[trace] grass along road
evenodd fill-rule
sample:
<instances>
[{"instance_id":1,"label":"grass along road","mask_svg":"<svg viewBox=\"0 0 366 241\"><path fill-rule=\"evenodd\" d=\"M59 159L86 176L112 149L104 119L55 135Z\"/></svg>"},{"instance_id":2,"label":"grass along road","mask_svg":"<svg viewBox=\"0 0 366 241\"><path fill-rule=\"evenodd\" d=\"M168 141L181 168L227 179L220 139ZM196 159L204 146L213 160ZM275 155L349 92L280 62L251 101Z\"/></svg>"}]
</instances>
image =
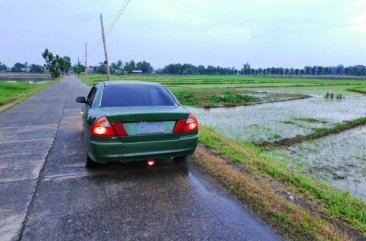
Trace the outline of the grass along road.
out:
<instances>
[{"instance_id":1,"label":"grass along road","mask_svg":"<svg viewBox=\"0 0 366 241\"><path fill-rule=\"evenodd\" d=\"M49 86L57 81L58 80L53 80L55 81L50 81L45 83L37 84L33 84L21 82L14 83L4 82L0 81L0 112L5 110L22 101L34 94L40 91Z\"/></svg>"},{"instance_id":2,"label":"grass along road","mask_svg":"<svg viewBox=\"0 0 366 241\"><path fill-rule=\"evenodd\" d=\"M224 160L230 160L225 163L229 166L212 164L210 158L199 158L196 163L204 168L230 191L237 195L239 199L243 200L253 206L256 211L268 215L269 222L273 222L276 227L293 232L293 237L297 237L301 236L302 232L306 232L310 238L304 240L343 240L338 238L327 236L327 230L329 225L341 232L353 233L354 237L361 237L366 235L366 203L362 201L334 188L288 168L262 155L260 149L252 145L238 142L225 137L206 127L201 127L200 132L200 142L212 149ZM236 173L234 178L224 173L225 168L230 168L232 162L240 164L241 174ZM279 200L278 193L274 192L281 184L284 187L282 191L286 194L291 193L296 194L294 198L289 198L287 200ZM308 208L308 213L303 212L301 208L293 208L294 204L301 206L301 204ZM267 191L261 180L270 179L267 183ZM239 184L240 180L246 178L245 184ZM276 208L270 207L276 199ZM300 197L298 203L296 204L296 196ZM313 218L309 218L309 213L313 213ZM270 183L274 184L273 188L268 187ZM265 191L259 191L259 187Z\"/></svg>"}]
</instances>

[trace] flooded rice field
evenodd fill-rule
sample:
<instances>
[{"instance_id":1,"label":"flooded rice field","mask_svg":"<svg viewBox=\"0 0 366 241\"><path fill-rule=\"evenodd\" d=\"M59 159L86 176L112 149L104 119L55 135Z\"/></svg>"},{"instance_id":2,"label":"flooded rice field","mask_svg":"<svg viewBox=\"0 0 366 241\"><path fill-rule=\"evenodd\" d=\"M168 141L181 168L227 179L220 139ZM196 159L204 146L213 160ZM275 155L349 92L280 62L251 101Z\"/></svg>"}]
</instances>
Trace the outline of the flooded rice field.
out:
<instances>
[{"instance_id":1,"label":"flooded rice field","mask_svg":"<svg viewBox=\"0 0 366 241\"><path fill-rule=\"evenodd\" d=\"M299 135L305 135L313 133L315 128L328 128L333 126L337 123L366 116L366 95L350 92L346 90L348 86L338 87L331 87L272 88L260 89L256 91L266 91L270 93L283 93L311 95L313 98L297 100L231 108L223 108L206 110L199 108L189 108L193 113L198 116L200 123L212 128L221 133L239 141L257 143L264 141L274 141ZM366 126L364 126L288 148L270 151L270 155L279 161L297 169L301 170L321 180L325 180L334 186L366 200ZM342 99L333 99L325 98L326 93L342 94Z\"/></svg>"},{"instance_id":2,"label":"flooded rice field","mask_svg":"<svg viewBox=\"0 0 366 241\"><path fill-rule=\"evenodd\" d=\"M312 98L281 102L271 103L266 103L258 105L229 108L204 109L200 108L189 108L192 112L198 116L201 124L211 127L224 134L240 141L258 143L264 141L274 141L299 135L306 135L312 133L315 128L328 128L340 122L361 117L366 115L366 95L343 91L338 93L342 93L346 97L340 100L323 98L325 94L330 91L329 89L311 88L311 91L306 87L300 88L291 88L284 90L280 88L267 89L263 90L268 92L305 94L313 96Z\"/></svg>"},{"instance_id":3,"label":"flooded rice field","mask_svg":"<svg viewBox=\"0 0 366 241\"><path fill-rule=\"evenodd\" d=\"M301 170L314 176L319 179L325 180L331 184L354 195L362 198L366 200L366 126L357 128L353 129L334 135L325 137L320 139L305 143L285 149L273 151L269 154L275 157L275 159Z\"/></svg>"}]
</instances>

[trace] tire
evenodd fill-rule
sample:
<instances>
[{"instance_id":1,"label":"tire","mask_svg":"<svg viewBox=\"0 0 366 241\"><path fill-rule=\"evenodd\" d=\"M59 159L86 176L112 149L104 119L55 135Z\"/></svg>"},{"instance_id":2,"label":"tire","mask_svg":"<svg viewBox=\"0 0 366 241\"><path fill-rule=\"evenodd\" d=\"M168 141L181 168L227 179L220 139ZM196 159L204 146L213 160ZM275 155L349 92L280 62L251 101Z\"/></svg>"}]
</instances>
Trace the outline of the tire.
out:
<instances>
[{"instance_id":1,"label":"tire","mask_svg":"<svg viewBox=\"0 0 366 241\"><path fill-rule=\"evenodd\" d=\"M186 161L186 160L188 156L177 156L179 157L174 157L174 160L181 161Z\"/></svg>"},{"instance_id":2,"label":"tire","mask_svg":"<svg viewBox=\"0 0 366 241\"><path fill-rule=\"evenodd\" d=\"M174 164L178 170L184 173L185 174L189 173L188 172L188 165L187 156L181 156L177 157L174 157Z\"/></svg>"},{"instance_id":3,"label":"tire","mask_svg":"<svg viewBox=\"0 0 366 241\"><path fill-rule=\"evenodd\" d=\"M174 161L176 165L186 167L187 165L187 156L180 156L178 157L174 157Z\"/></svg>"},{"instance_id":4,"label":"tire","mask_svg":"<svg viewBox=\"0 0 366 241\"><path fill-rule=\"evenodd\" d=\"M90 169L94 168L98 166L98 164L91 159L88 154L86 154L85 163L85 168Z\"/></svg>"}]
</instances>

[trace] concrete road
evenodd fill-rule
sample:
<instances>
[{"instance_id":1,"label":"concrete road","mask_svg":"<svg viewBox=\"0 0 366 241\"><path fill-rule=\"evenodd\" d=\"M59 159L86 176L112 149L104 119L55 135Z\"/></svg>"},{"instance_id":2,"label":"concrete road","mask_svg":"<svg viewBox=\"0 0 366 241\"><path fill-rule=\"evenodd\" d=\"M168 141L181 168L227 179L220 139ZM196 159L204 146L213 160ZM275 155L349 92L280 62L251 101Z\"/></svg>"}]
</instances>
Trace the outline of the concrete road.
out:
<instances>
[{"instance_id":1,"label":"concrete road","mask_svg":"<svg viewBox=\"0 0 366 241\"><path fill-rule=\"evenodd\" d=\"M85 154L81 126L80 105L75 103L75 97L87 94L88 88L75 77L66 77L65 79L7 111L0 114L0 240L119 240L282 240L280 236L275 233L243 205L226 193L203 173L190 164L186 166L166 160L154 168L148 168L142 163L124 165L118 163L104 166L94 171L88 171L83 167Z\"/></svg>"}]
</instances>

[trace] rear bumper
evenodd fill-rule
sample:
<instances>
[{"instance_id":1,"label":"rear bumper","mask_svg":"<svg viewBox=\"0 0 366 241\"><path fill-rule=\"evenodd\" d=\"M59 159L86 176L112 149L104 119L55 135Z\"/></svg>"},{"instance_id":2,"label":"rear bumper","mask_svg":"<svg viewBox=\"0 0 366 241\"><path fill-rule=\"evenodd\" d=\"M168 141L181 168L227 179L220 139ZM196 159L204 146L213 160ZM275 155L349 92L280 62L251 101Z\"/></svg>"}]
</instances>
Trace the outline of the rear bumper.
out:
<instances>
[{"instance_id":1,"label":"rear bumper","mask_svg":"<svg viewBox=\"0 0 366 241\"><path fill-rule=\"evenodd\" d=\"M195 135L181 136L175 139L165 140L143 141L135 141L133 142L120 140L110 141L100 141L92 140L87 144L89 157L98 163L105 163L118 161L119 162L129 162L153 159L183 156L193 154L197 146L198 138L198 134L193 134Z\"/></svg>"}]
</instances>

